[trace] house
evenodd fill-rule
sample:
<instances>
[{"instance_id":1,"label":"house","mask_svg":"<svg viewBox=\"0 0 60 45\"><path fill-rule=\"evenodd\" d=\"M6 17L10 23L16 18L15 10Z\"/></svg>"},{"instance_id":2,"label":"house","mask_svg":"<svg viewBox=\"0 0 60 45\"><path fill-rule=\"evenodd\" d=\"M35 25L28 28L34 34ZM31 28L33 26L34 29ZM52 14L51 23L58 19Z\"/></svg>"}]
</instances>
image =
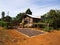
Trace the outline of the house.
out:
<instances>
[{"instance_id":1,"label":"house","mask_svg":"<svg viewBox=\"0 0 60 45\"><path fill-rule=\"evenodd\" d=\"M32 15L26 14L23 18L21 23L20 24L21 27L32 27L34 22L35 23L36 23L40 21L40 18L35 17Z\"/></svg>"}]
</instances>

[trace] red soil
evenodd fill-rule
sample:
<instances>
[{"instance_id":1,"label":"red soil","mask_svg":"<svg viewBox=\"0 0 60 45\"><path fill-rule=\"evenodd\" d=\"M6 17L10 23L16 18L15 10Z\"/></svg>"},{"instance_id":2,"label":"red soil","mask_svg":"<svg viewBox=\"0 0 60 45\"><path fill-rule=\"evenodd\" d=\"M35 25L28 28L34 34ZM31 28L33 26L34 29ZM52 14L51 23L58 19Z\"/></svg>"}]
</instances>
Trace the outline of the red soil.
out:
<instances>
[{"instance_id":1,"label":"red soil","mask_svg":"<svg viewBox=\"0 0 60 45\"><path fill-rule=\"evenodd\" d=\"M25 35L22 34L13 29L14 30L6 30L6 32L9 37L9 38L6 39L6 37L4 41L1 41L1 38L0 41L0 42L4 42L4 45L60 45L60 31L55 31L51 32L41 35L40 35L33 37L30 38L25 36ZM1 35L1 34L0 33L0 35Z\"/></svg>"}]
</instances>

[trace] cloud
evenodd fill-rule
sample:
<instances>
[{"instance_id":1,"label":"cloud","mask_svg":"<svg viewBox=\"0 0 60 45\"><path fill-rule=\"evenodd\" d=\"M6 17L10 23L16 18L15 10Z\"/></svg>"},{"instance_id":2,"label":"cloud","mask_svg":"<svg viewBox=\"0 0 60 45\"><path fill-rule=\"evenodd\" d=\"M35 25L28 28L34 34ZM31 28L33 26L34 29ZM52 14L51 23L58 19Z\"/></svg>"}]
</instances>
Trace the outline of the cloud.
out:
<instances>
[{"instance_id":1,"label":"cloud","mask_svg":"<svg viewBox=\"0 0 60 45\"><path fill-rule=\"evenodd\" d=\"M30 8L32 11L34 16L35 15L35 16L40 16L49 11L50 9L60 9L60 3L59 3L60 1L59 0L0 0L0 13L1 13L1 11L5 11L6 12L6 16L8 11L10 12L9 14L10 14L10 16L15 17L18 13L26 11L26 9ZM1 14L0 15L1 15Z\"/></svg>"}]
</instances>

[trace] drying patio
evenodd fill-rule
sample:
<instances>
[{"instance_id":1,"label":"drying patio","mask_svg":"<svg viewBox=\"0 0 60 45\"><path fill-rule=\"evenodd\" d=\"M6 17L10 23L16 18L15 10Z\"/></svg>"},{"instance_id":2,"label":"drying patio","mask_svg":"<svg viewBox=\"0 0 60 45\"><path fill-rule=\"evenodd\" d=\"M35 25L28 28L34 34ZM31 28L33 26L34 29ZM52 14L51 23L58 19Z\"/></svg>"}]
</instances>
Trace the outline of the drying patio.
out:
<instances>
[{"instance_id":1,"label":"drying patio","mask_svg":"<svg viewBox=\"0 0 60 45\"><path fill-rule=\"evenodd\" d=\"M27 29L21 29L16 31L20 32L21 32L21 33L30 37L42 34L44 34L44 32L35 30Z\"/></svg>"}]
</instances>

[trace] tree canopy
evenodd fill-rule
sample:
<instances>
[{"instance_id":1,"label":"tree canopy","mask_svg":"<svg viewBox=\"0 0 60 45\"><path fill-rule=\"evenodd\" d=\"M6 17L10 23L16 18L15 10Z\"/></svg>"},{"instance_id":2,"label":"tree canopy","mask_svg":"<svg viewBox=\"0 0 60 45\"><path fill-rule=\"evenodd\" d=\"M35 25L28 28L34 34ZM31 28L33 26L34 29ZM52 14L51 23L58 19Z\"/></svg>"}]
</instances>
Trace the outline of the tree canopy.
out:
<instances>
[{"instance_id":1,"label":"tree canopy","mask_svg":"<svg viewBox=\"0 0 60 45\"><path fill-rule=\"evenodd\" d=\"M5 16L5 12L3 10L1 14L2 16L2 20L3 20Z\"/></svg>"},{"instance_id":2,"label":"tree canopy","mask_svg":"<svg viewBox=\"0 0 60 45\"><path fill-rule=\"evenodd\" d=\"M9 16L6 16L5 19L6 22L11 22L12 20L13 19Z\"/></svg>"},{"instance_id":3,"label":"tree canopy","mask_svg":"<svg viewBox=\"0 0 60 45\"><path fill-rule=\"evenodd\" d=\"M23 18L26 14L24 13L19 13L18 15L17 13L16 20L19 22L21 22Z\"/></svg>"},{"instance_id":4,"label":"tree canopy","mask_svg":"<svg viewBox=\"0 0 60 45\"><path fill-rule=\"evenodd\" d=\"M27 9L25 13L28 14L32 15L32 11L29 9Z\"/></svg>"},{"instance_id":5,"label":"tree canopy","mask_svg":"<svg viewBox=\"0 0 60 45\"><path fill-rule=\"evenodd\" d=\"M52 8L49 12L44 15L45 19L44 20L45 22L50 24L51 25L56 29L58 27L60 27L60 23L59 25L60 21L60 10L52 10Z\"/></svg>"},{"instance_id":6,"label":"tree canopy","mask_svg":"<svg viewBox=\"0 0 60 45\"><path fill-rule=\"evenodd\" d=\"M49 27L54 27L52 28L56 29L60 28L60 10L56 10L52 9L51 10L42 16L41 17L41 22L47 24L49 24ZM21 23L22 21L22 20L26 14L28 14L32 15L32 11L29 9L28 9L23 13L16 14L18 15L14 18L13 18L9 16L5 16L5 12L3 10L1 14L2 16L2 17L0 21L2 21L0 23L4 25L3 23L7 22L6 23L7 25L8 22L12 22L15 23L16 22ZM10 24L12 23L8 23ZM9 26L10 25L8 25L8 26Z\"/></svg>"}]
</instances>

